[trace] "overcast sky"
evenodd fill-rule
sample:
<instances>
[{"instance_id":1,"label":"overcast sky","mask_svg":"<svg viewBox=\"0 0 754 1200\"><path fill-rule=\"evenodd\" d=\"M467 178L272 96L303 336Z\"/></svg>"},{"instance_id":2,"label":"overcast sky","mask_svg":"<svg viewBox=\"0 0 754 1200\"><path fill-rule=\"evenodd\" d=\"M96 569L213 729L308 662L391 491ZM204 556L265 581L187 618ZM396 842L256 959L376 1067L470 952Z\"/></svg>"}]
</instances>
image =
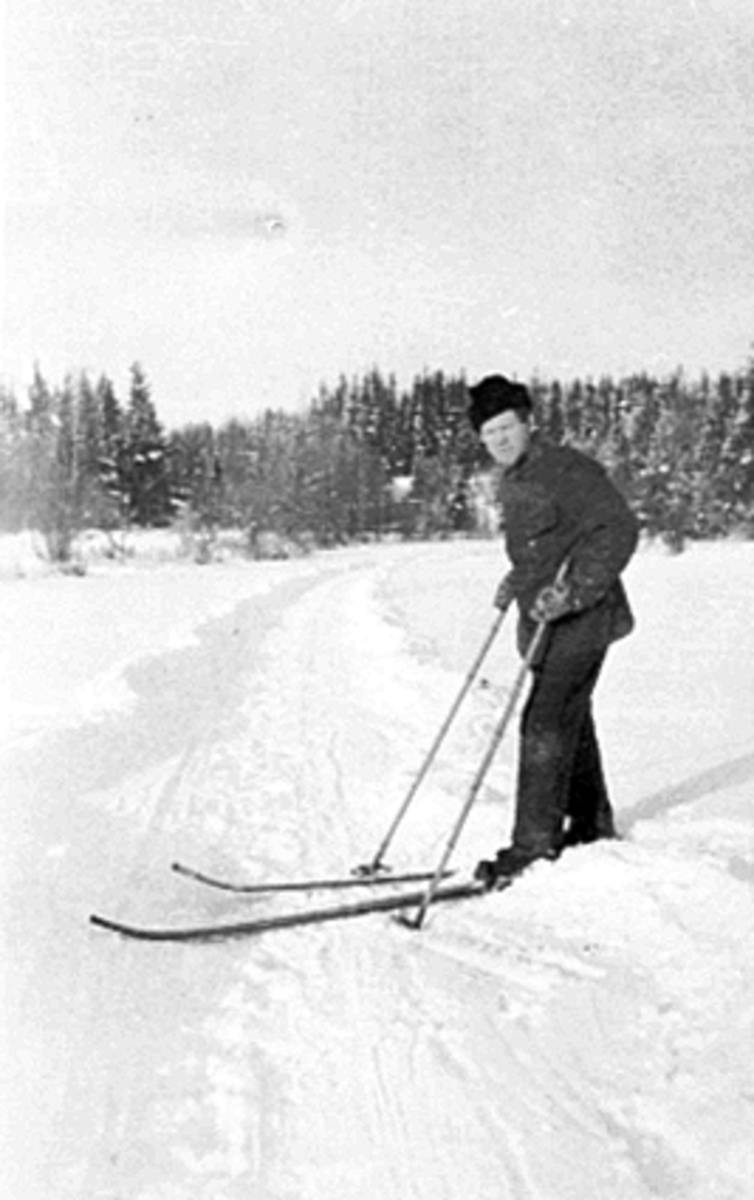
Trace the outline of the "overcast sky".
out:
<instances>
[{"instance_id":1,"label":"overcast sky","mask_svg":"<svg viewBox=\"0 0 754 1200\"><path fill-rule=\"evenodd\" d=\"M124 390L131 361L141 361L166 424L252 413L265 405L294 407L308 401L321 383L377 365L406 383L422 368L568 377L605 372L738 369L754 343L754 21L753 0L6 0L8 215L5 256L4 375L18 386L36 361L53 381L75 369L103 370Z\"/></svg>"}]
</instances>

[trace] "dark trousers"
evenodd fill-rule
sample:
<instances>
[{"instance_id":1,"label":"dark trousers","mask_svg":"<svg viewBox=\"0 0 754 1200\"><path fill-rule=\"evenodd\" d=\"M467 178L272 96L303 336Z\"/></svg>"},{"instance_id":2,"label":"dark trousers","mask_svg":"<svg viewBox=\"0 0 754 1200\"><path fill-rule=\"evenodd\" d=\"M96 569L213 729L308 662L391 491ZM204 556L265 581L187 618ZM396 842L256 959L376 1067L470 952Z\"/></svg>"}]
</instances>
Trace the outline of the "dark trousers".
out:
<instances>
[{"instance_id":1,"label":"dark trousers","mask_svg":"<svg viewBox=\"0 0 754 1200\"><path fill-rule=\"evenodd\" d=\"M582 841L614 834L613 818L604 778L592 712L592 695L605 658L606 648L585 646L579 637L573 645L569 638L555 635L541 664L533 669L531 690L521 718L517 802L513 839L514 845L535 854L560 850L567 818L573 834L583 835Z\"/></svg>"}]
</instances>

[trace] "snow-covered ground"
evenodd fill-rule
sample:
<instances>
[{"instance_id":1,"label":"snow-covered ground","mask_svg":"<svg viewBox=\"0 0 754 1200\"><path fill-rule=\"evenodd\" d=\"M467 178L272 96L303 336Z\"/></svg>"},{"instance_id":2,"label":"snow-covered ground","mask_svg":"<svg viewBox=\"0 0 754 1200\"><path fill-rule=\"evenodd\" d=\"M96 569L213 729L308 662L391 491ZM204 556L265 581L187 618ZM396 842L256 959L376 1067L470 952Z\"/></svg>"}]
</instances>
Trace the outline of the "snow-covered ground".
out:
<instances>
[{"instance_id":1,"label":"snow-covered ground","mask_svg":"<svg viewBox=\"0 0 754 1200\"><path fill-rule=\"evenodd\" d=\"M171 873L174 858L241 880L342 872L373 854L491 623L491 596L504 564L494 541L342 550L290 563L94 567L86 578L27 577L0 582L3 699L2 754L3 1067L0 1196L9 1200L486 1200L749 1200L754 1194L754 705L754 545L696 546L678 558L643 549L626 573L638 631L613 650L597 694L598 719L623 841L576 851L533 870L508 892L432 911L420 935L380 916L223 944L179 946L129 943L88 925L90 911L161 925L241 917L292 903L225 898ZM435 865L517 669L511 622L506 624L451 736L394 844L393 865ZM511 733L499 753L456 853L461 873L504 841L510 824L516 737Z\"/></svg>"}]
</instances>

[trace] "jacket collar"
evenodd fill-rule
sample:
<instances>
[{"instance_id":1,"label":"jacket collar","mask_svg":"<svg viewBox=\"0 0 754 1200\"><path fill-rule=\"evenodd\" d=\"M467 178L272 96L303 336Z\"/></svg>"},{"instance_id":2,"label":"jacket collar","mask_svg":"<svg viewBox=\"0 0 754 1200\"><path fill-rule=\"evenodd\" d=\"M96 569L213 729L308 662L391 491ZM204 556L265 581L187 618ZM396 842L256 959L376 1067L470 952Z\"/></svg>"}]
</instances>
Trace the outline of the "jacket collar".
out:
<instances>
[{"instance_id":1,"label":"jacket collar","mask_svg":"<svg viewBox=\"0 0 754 1200\"><path fill-rule=\"evenodd\" d=\"M536 461L541 455L541 442L538 434L533 432L526 450L522 456L513 464L504 470L504 478L509 479L515 479L519 474L524 472L529 464Z\"/></svg>"}]
</instances>

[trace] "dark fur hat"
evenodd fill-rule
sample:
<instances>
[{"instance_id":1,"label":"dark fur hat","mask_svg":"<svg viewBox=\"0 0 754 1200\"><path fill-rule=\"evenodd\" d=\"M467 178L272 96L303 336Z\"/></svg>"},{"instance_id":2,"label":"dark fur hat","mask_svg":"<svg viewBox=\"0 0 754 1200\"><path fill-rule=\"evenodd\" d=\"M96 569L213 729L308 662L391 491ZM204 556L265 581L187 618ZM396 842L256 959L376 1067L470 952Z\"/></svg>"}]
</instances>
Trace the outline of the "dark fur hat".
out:
<instances>
[{"instance_id":1,"label":"dark fur hat","mask_svg":"<svg viewBox=\"0 0 754 1200\"><path fill-rule=\"evenodd\" d=\"M485 378L475 385L467 388L471 401L468 410L468 417L474 429L478 432L486 421L508 410L516 410L521 416L526 417L531 413L532 407L531 399L527 388L522 384L510 381L501 375L492 375Z\"/></svg>"}]
</instances>

